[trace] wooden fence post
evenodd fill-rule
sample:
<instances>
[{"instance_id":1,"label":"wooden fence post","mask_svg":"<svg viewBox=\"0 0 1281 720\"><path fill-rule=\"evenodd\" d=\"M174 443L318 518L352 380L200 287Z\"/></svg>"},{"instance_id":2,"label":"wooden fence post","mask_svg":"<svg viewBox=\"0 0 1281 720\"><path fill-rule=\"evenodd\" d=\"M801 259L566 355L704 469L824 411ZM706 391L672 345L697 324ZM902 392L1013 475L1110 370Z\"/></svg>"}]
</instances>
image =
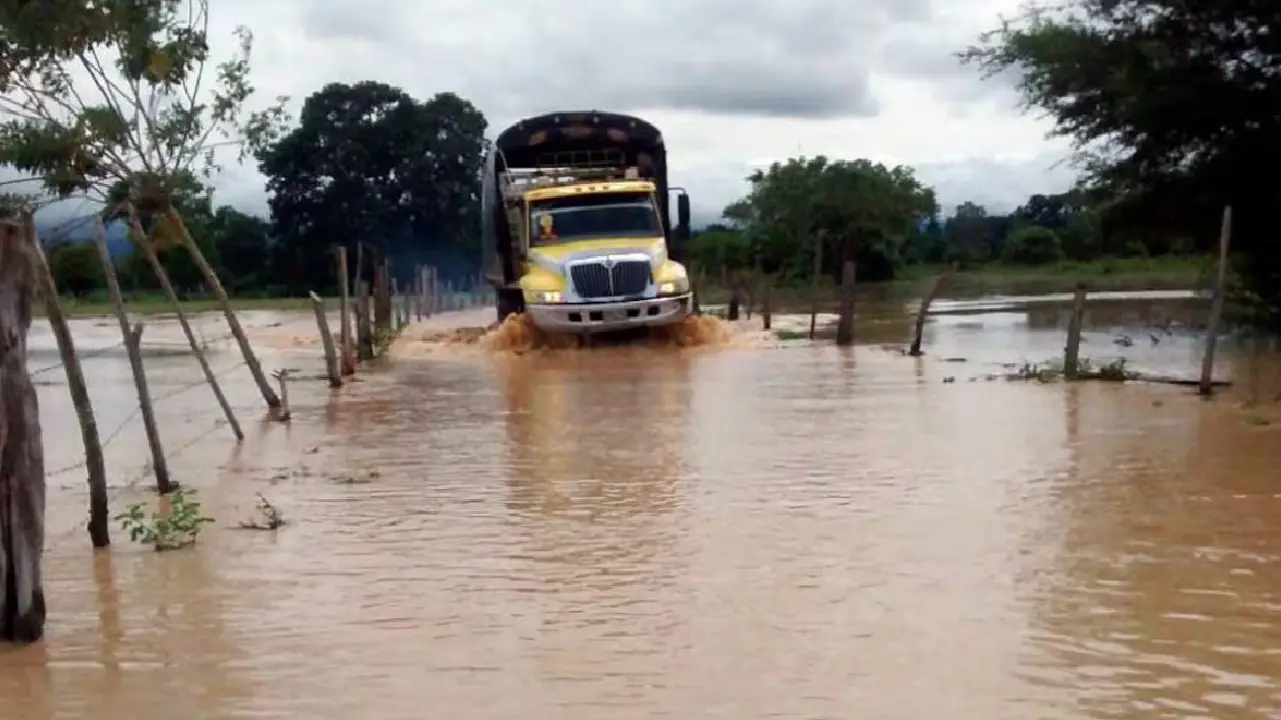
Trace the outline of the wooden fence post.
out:
<instances>
[{"instance_id":1,"label":"wooden fence post","mask_svg":"<svg viewBox=\"0 0 1281 720\"><path fill-rule=\"evenodd\" d=\"M4 404L0 405L0 642L31 643L41 640L45 630L46 610L42 580L46 489L42 436L36 392L26 365L26 341L32 318L32 306L38 281L28 253L25 227L12 222L0 221L0 398Z\"/></svg>"},{"instance_id":2,"label":"wooden fence post","mask_svg":"<svg viewBox=\"0 0 1281 720\"><path fill-rule=\"evenodd\" d=\"M321 337L330 388L336 388L341 387L343 383L342 374L334 344L333 337L329 327L323 300L316 292L309 292L310 297Z\"/></svg>"},{"instance_id":3,"label":"wooden fence post","mask_svg":"<svg viewBox=\"0 0 1281 720\"><path fill-rule=\"evenodd\" d=\"M1067 341L1065 346L1064 365L1064 378L1068 381L1074 381L1079 379L1080 371L1079 351L1083 322L1083 318L1086 300L1087 288L1084 283L1078 283L1075 289L1074 294L1072 313L1069 320Z\"/></svg>"},{"instance_id":4,"label":"wooden fence post","mask_svg":"<svg viewBox=\"0 0 1281 720\"><path fill-rule=\"evenodd\" d=\"M273 371L272 375L278 381L280 390L280 405L278 409L277 419L281 422L288 422L292 415L288 395L288 383L289 371L285 369Z\"/></svg>"},{"instance_id":5,"label":"wooden fence post","mask_svg":"<svg viewBox=\"0 0 1281 720\"><path fill-rule=\"evenodd\" d=\"M1230 241L1232 217L1232 207L1226 206L1222 214L1218 264L1216 281L1211 300L1210 313L1206 337L1206 344L1198 390L1199 395L1209 397L1213 391L1213 382L1212 378L1218 335L1223 313L1226 289L1226 278Z\"/></svg>"},{"instance_id":6,"label":"wooden fence post","mask_svg":"<svg viewBox=\"0 0 1281 720\"><path fill-rule=\"evenodd\" d=\"M134 238L135 249L144 256L168 298L190 347L233 433L238 441L244 439L244 434L215 374L209 364L200 343L197 339L175 290L155 251L150 244L135 210L131 204L130 209L130 220Z\"/></svg>"},{"instance_id":7,"label":"wooden fence post","mask_svg":"<svg viewBox=\"0 0 1281 720\"><path fill-rule=\"evenodd\" d=\"M358 359L363 362L373 360L373 333L370 314L371 310L371 302L369 286L366 282L360 280L357 284L357 331Z\"/></svg>"},{"instance_id":8,"label":"wooden fence post","mask_svg":"<svg viewBox=\"0 0 1281 720\"><path fill-rule=\"evenodd\" d=\"M848 346L854 343L854 326L856 271L855 261L847 258L842 265L842 272L841 293L836 342L838 346Z\"/></svg>"},{"instance_id":9,"label":"wooden fence post","mask_svg":"<svg viewBox=\"0 0 1281 720\"><path fill-rule=\"evenodd\" d=\"M764 330L769 331L772 327L772 302L773 276L768 274L764 276L764 283L761 291L762 295L761 313L763 326Z\"/></svg>"},{"instance_id":10,"label":"wooden fence post","mask_svg":"<svg viewBox=\"0 0 1281 720\"><path fill-rule=\"evenodd\" d=\"M171 492L171 481L150 396L140 345L143 328L141 324L131 329L114 264L106 243L105 230L100 216L94 218L93 240L97 248L109 294L126 348L145 432L151 456L157 491L163 495Z\"/></svg>"},{"instance_id":11,"label":"wooden fence post","mask_svg":"<svg viewBox=\"0 0 1281 720\"><path fill-rule=\"evenodd\" d=\"M922 345L923 332L932 302L936 299L943 286L947 272L936 277L923 299L919 307L915 325L913 339L909 351L909 356L918 357L923 354Z\"/></svg>"},{"instance_id":12,"label":"wooden fence post","mask_svg":"<svg viewBox=\"0 0 1281 720\"><path fill-rule=\"evenodd\" d=\"M28 249L36 264L37 285L44 300L47 317L56 340L61 361L67 376L69 389L80 427L84 446L90 501L90 515L88 530L93 547L102 548L110 545L109 518L109 504L106 482L105 460L95 417L81 365L75 351L73 339L61 305L57 287L40 244L32 214L28 212L23 217L23 229Z\"/></svg>"},{"instance_id":13,"label":"wooden fence post","mask_svg":"<svg viewBox=\"0 0 1281 720\"><path fill-rule=\"evenodd\" d=\"M819 308L822 284L822 260L825 231L821 230L816 234L811 294L811 307L809 333L809 340L814 340L816 336L816 320Z\"/></svg>"},{"instance_id":14,"label":"wooden fence post","mask_svg":"<svg viewBox=\"0 0 1281 720\"><path fill-rule=\"evenodd\" d=\"M354 373L354 359L351 325L350 300L350 282L348 265L347 248L343 246L337 246L337 255L340 301L340 327L341 361L341 371L344 376Z\"/></svg>"}]
</instances>

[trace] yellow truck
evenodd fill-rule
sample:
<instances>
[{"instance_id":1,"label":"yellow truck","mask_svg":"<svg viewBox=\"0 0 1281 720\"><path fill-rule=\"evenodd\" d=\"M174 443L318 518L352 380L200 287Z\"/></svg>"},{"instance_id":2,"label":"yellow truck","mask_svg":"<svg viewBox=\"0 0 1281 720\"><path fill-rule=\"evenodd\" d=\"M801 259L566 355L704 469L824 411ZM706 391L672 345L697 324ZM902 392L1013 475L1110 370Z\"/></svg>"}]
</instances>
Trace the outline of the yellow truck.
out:
<instances>
[{"instance_id":1,"label":"yellow truck","mask_svg":"<svg viewBox=\"0 0 1281 720\"><path fill-rule=\"evenodd\" d=\"M681 261L690 233L690 199L682 189L668 187L665 143L660 132L650 123L628 115L592 111L551 113L519 121L501 133L489 147L485 162L481 203L483 270L486 280L496 288L498 321L522 312L539 328L547 331L582 335L677 323L696 310L687 272ZM677 195L677 223L673 227L669 211L671 194Z\"/></svg>"}]
</instances>

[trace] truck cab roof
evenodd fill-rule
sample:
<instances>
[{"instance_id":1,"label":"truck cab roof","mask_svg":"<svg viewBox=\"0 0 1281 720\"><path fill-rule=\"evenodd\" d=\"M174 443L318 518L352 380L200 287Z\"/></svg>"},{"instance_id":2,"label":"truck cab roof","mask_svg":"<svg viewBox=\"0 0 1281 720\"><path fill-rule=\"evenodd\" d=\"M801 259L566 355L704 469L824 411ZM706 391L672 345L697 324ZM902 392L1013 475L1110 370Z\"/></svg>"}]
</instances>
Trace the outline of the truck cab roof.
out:
<instances>
[{"instance_id":1,"label":"truck cab roof","mask_svg":"<svg viewBox=\"0 0 1281 720\"><path fill-rule=\"evenodd\" d=\"M661 132L649 122L630 115L590 110L557 112L535 116L518 121L501 133L494 143L508 168L535 168L549 164L551 158L563 158L611 151L620 155L625 166L638 165L638 155L645 154L656 160L662 155L665 161L664 141Z\"/></svg>"},{"instance_id":2,"label":"truck cab roof","mask_svg":"<svg viewBox=\"0 0 1281 720\"><path fill-rule=\"evenodd\" d=\"M588 180L584 181L531 187L522 193L522 197L529 202L567 197L579 195L614 192L654 192L656 188L655 184L648 180L634 180L596 181Z\"/></svg>"}]
</instances>

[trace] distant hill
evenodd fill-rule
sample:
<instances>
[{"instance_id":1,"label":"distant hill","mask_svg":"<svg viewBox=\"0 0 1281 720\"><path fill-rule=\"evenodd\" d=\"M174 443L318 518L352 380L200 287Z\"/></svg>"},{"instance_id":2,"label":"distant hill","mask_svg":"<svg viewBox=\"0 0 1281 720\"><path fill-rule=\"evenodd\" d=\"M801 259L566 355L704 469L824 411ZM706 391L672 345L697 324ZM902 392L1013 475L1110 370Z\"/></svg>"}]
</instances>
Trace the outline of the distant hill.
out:
<instances>
[{"instance_id":1,"label":"distant hill","mask_svg":"<svg viewBox=\"0 0 1281 720\"><path fill-rule=\"evenodd\" d=\"M46 219L37 218L36 223L41 245L47 251L61 244L69 242L78 243L92 241L93 215L64 218ZM114 220L106 225L106 239L109 252L114 261L126 256L132 251L132 245L128 238L128 226L123 220Z\"/></svg>"}]
</instances>

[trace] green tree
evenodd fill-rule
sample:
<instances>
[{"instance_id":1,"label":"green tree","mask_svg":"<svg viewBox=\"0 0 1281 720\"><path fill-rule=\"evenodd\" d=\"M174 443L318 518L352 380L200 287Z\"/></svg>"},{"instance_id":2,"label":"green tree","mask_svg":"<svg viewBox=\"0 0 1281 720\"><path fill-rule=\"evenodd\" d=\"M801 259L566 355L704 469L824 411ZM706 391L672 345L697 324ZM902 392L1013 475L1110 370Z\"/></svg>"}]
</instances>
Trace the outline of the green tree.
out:
<instances>
[{"instance_id":1,"label":"green tree","mask_svg":"<svg viewBox=\"0 0 1281 720\"><path fill-rule=\"evenodd\" d=\"M748 239L755 263L766 271L792 277L808 277L812 271L816 237L824 238L823 258L824 272L836 278L845 256L857 260L861 280L879 280L892 278L896 267L903 259L907 240L923 220L938 212L933 192L921 184L908 167L888 167L868 160L834 161L822 156L813 158L794 158L753 174L748 195L726 209L725 216L741 226Z\"/></svg>"},{"instance_id":2,"label":"green tree","mask_svg":"<svg viewBox=\"0 0 1281 720\"><path fill-rule=\"evenodd\" d=\"M89 243L65 242L55 246L49 251L47 259L52 274L61 294L65 292L77 297L82 297L105 288L105 276L102 263L96 247Z\"/></svg>"},{"instance_id":3,"label":"green tree","mask_svg":"<svg viewBox=\"0 0 1281 720\"><path fill-rule=\"evenodd\" d=\"M298 127L258 154L260 170L268 177L273 231L279 242L274 251L283 282L299 290L327 288L334 284L332 245L347 245L353 252L356 241L365 241L390 256L420 262L434 253L451 253L475 264L480 253L476 234L485 118L471 103L447 92L421 104L399 88L376 82L363 82L350 85L333 82L305 100Z\"/></svg>"},{"instance_id":4,"label":"green tree","mask_svg":"<svg viewBox=\"0 0 1281 720\"><path fill-rule=\"evenodd\" d=\"M210 219L209 227L212 244L217 248L222 274L236 291L245 294L269 293L273 282L270 261L270 224L263 219L245 214L227 205L218 208Z\"/></svg>"},{"instance_id":5,"label":"green tree","mask_svg":"<svg viewBox=\"0 0 1281 720\"><path fill-rule=\"evenodd\" d=\"M993 248L1001 238L994 237L993 227L985 207L966 201L957 207L954 215L945 225L946 250L945 261L958 263L963 267L985 262L993 259Z\"/></svg>"},{"instance_id":6,"label":"green tree","mask_svg":"<svg viewBox=\"0 0 1281 720\"><path fill-rule=\"evenodd\" d=\"M1066 6L1038 7L986 35L962 56L989 73L1017 71L1025 104L1047 112L1056 122L1056 133L1074 139L1087 168L1086 183L1116 198L1104 211L1111 233L1167 237L1192 236L1206 249L1214 244L1220 213L1226 204L1234 208L1233 245L1239 252L1234 262L1257 302L1281 324L1281 257L1271 249L1279 190L1265 178L1281 163L1281 24L1281 17L1271 4L1228 0L1192 4L1173 0L1079 0Z\"/></svg>"},{"instance_id":7,"label":"green tree","mask_svg":"<svg viewBox=\"0 0 1281 720\"><path fill-rule=\"evenodd\" d=\"M1023 265L1035 265L1052 263L1063 259L1064 255L1058 234L1050 228L1037 225L1030 225L1015 229L1007 236L1002 255L1002 260L1008 263Z\"/></svg>"}]
</instances>

